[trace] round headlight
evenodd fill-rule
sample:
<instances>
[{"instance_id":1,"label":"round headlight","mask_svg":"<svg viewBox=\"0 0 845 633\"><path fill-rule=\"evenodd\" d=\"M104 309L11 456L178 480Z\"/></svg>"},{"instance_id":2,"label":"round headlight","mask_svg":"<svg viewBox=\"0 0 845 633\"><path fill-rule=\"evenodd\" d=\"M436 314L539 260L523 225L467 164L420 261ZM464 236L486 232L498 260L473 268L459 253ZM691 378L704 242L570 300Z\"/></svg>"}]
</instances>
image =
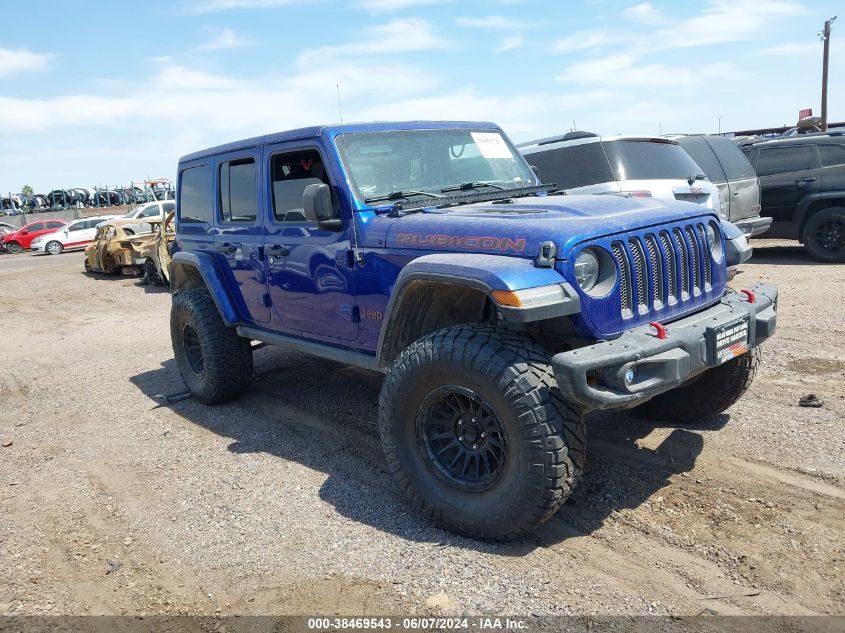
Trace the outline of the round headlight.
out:
<instances>
[{"instance_id":1,"label":"round headlight","mask_svg":"<svg viewBox=\"0 0 845 633\"><path fill-rule=\"evenodd\" d=\"M714 222L711 222L706 225L706 236L708 244L712 257L715 262L719 262L722 257L722 245L720 231Z\"/></svg>"},{"instance_id":2,"label":"round headlight","mask_svg":"<svg viewBox=\"0 0 845 633\"><path fill-rule=\"evenodd\" d=\"M588 292L595 286L598 280L600 267L597 255L590 249L585 249L576 259L574 265L575 277L578 284L583 291Z\"/></svg>"}]
</instances>

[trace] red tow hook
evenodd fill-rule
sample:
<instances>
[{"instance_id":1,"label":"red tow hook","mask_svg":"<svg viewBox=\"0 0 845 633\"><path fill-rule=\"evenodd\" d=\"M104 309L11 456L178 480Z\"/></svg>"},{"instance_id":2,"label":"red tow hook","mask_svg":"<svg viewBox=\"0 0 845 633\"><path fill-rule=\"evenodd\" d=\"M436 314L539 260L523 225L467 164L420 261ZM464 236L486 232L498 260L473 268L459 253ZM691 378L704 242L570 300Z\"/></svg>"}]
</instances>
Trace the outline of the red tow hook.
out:
<instances>
[{"instance_id":1,"label":"red tow hook","mask_svg":"<svg viewBox=\"0 0 845 633\"><path fill-rule=\"evenodd\" d=\"M656 330L656 338L662 340L666 339L666 335L667 336L665 327L661 324L657 322L651 322L648 324Z\"/></svg>"},{"instance_id":2,"label":"red tow hook","mask_svg":"<svg viewBox=\"0 0 845 633\"><path fill-rule=\"evenodd\" d=\"M748 289L740 289L740 292L746 295L747 299L749 303L754 304L756 303L756 296L754 292Z\"/></svg>"}]
</instances>

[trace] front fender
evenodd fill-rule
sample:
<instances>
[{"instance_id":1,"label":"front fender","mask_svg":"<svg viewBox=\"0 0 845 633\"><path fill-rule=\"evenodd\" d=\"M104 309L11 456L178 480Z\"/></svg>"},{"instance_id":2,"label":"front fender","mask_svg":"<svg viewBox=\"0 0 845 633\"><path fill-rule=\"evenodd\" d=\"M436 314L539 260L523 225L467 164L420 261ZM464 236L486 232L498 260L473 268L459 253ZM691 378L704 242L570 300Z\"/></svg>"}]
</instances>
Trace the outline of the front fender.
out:
<instances>
[{"instance_id":1,"label":"front fender","mask_svg":"<svg viewBox=\"0 0 845 633\"><path fill-rule=\"evenodd\" d=\"M532 260L506 256L479 254L460 254L449 253L427 255L414 259L401 270L393 287L386 312L385 325L381 331L377 354L381 364L390 354L385 352L392 347L388 343L392 337L402 335L396 328L401 328L403 301L408 290L417 283L445 284L473 289L482 293L493 302L499 315L506 321L524 323L573 314L580 311L580 299L577 293L561 274L552 268L537 268ZM500 305L492 296L495 291L515 292L539 288L556 286L559 290L555 299L534 305L517 307Z\"/></svg>"},{"instance_id":2,"label":"front fender","mask_svg":"<svg viewBox=\"0 0 845 633\"><path fill-rule=\"evenodd\" d=\"M171 294L194 287L205 287L212 297L225 324L230 327L240 324L242 320L235 309L233 300L229 292L222 275L212 255L205 253L179 251L173 254L170 273Z\"/></svg>"}]
</instances>

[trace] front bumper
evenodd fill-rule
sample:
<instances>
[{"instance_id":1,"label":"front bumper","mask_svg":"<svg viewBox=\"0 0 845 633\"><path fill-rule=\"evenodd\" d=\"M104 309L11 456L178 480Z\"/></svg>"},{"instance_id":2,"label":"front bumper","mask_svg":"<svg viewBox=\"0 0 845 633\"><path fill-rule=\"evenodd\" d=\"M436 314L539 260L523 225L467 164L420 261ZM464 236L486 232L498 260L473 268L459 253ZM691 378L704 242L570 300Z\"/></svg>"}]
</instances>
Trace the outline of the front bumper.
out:
<instances>
[{"instance_id":1,"label":"front bumper","mask_svg":"<svg viewBox=\"0 0 845 633\"><path fill-rule=\"evenodd\" d=\"M551 360L558 386L565 398L587 409L626 409L642 403L654 396L674 388L691 378L719 364L718 358L714 358L710 343L715 329L748 317L748 349L756 347L773 333L776 327L778 290L773 284L759 283L751 287L756 302L751 303L746 296L729 289L718 304L665 326L666 338L658 339L652 326L643 326L626 332L616 339L557 354ZM629 383L624 378L632 375L636 377Z\"/></svg>"},{"instance_id":2,"label":"front bumper","mask_svg":"<svg viewBox=\"0 0 845 633\"><path fill-rule=\"evenodd\" d=\"M45 251L45 244L41 243L37 244L31 244L30 247L30 252L35 254L40 253L44 253Z\"/></svg>"},{"instance_id":3,"label":"front bumper","mask_svg":"<svg viewBox=\"0 0 845 633\"><path fill-rule=\"evenodd\" d=\"M765 233L770 228L773 221L771 217L754 216L750 218L742 219L736 221L733 223L749 237L753 237Z\"/></svg>"}]
</instances>

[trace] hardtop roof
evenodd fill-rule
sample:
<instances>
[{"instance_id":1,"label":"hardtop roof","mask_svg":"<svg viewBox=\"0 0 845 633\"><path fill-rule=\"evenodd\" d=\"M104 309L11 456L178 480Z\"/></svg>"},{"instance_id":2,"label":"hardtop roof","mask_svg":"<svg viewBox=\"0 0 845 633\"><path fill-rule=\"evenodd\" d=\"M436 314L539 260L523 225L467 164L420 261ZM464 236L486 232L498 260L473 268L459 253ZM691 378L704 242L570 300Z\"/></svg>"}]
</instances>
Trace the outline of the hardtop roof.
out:
<instances>
[{"instance_id":1,"label":"hardtop roof","mask_svg":"<svg viewBox=\"0 0 845 633\"><path fill-rule=\"evenodd\" d=\"M321 125L300 128L253 137L224 144L201 150L186 155L179 159L180 164L216 155L262 145L311 138L318 138L324 134L335 135L341 133L347 133L396 130L468 128L499 129L497 125L491 122L469 121L405 121L401 122L379 122Z\"/></svg>"}]
</instances>

